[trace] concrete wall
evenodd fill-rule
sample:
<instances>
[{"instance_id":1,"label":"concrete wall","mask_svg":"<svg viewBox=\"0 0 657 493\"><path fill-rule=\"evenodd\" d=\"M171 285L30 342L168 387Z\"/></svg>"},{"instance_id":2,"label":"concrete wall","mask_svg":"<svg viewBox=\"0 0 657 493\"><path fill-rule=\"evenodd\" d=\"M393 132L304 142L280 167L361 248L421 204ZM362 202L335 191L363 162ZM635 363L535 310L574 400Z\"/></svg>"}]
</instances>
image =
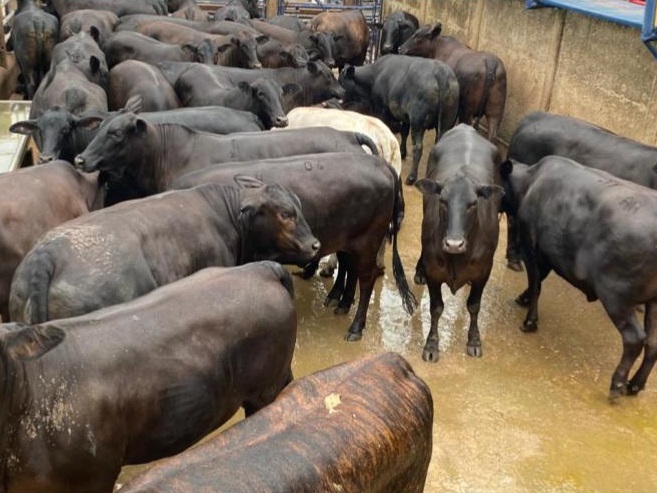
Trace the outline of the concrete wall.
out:
<instances>
[{"instance_id":1,"label":"concrete wall","mask_svg":"<svg viewBox=\"0 0 657 493\"><path fill-rule=\"evenodd\" d=\"M657 146L657 61L640 41L639 30L563 10L550 8L526 10L522 0L384 0L384 16L395 10L405 10L417 16L423 24L442 23L444 34L454 36L475 49L494 53L502 59L507 69L508 89L506 109L500 132L501 141L508 141L519 120L528 112L540 109L581 118L631 138Z\"/></svg>"}]
</instances>

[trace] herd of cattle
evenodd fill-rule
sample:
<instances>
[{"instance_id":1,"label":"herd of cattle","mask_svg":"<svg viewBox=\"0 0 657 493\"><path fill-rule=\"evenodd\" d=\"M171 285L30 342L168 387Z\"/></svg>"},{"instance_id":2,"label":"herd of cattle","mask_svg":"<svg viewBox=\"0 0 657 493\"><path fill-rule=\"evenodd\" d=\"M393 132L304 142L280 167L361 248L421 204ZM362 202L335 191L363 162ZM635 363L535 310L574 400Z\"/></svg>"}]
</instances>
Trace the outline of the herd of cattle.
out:
<instances>
[{"instance_id":1,"label":"herd of cattle","mask_svg":"<svg viewBox=\"0 0 657 493\"><path fill-rule=\"evenodd\" d=\"M0 175L0 379L0 492L111 492L121 467L182 453L123 486L125 492L318 491L422 492L431 455L433 408L430 391L400 355L387 353L340 365L292 382L291 365L297 330L292 277L280 264L296 264L305 278L315 275L321 257L336 253L337 275L324 303L338 314L348 314L359 290L357 309L344 338L360 340L375 282L382 273L384 247L392 242L392 268L403 308L411 315L418 304L408 285L396 242L405 212L401 171L411 133L412 163L404 182L423 192L422 252L415 267L414 282L429 287L431 322L422 359L437 362L443 283L454 292L469 283L467 354L483 356L477 318L498 242L500 213L508 214L508 267L527 271L528 287L515 301L528 308L523 331L536 331L541 281L553 270L603 306L623 338L623 355L611 379L610 398L641 392L657 358L657 223L657 150L573 118L535 111L519 122L504 159L495 143L507 93L504 63L493 54L476 51L441 33L441 24L422 27L408 12L393 12L384 21L377 60L364 65L371 35L360 10L323 12L306 24L292 17L261 18L254 0L233 0L210 15L191 0L53 0L44 8L34 0L20 0L10 41L21 69L24 93L32 101L30 119L12 124L10 131L33 136L41 165ZM191 451L184 450L228 420L242 406L248 419ZM425 130L437 132L424 177L417 179ZM644 325L637 322L637 305L644 305ZM630 379L630 369L643 352L643 361ZM487 137L475 130L484 117Z\"/></svg>"}]
</instances>

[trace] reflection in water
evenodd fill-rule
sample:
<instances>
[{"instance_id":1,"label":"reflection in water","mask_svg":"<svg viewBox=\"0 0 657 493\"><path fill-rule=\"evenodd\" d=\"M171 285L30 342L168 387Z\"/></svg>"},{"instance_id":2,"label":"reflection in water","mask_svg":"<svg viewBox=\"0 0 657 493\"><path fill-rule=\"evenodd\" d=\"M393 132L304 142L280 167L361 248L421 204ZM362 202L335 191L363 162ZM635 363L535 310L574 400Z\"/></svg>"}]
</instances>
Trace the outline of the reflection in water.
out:
<instances>
[{"instance_id":1,"label":"reflection in water","mask_svg":"<svg viewBox=\"0 0 657 493\"><path fill-rule=\"evenodd\" d=\"M298 339L293 364L295 378L363 355L390 350L402 353L432 389L435 410L433 454L426 488L426 493L534 493L657 493L657 374L653 373L645 391L635 398L623 398L618 405L609 405L607 395L611 375L621 356L621 338L598 303L586 303L585 296L552 274L545 282L541 297L539 331L531 335L519 332L525 312L512 301L526 287L525 275L508 270L503 259L505 226L504 219L492 274L484 292L479 320L483 347L483 358L469 358L465 353L469 316L465 304L469 287L464 287L454 296L444 287L445 309L439 325L441 354L438 363L426 363L420 358L430 323L427 287L410 285L421 305L412 318L404 311L392 277L390 247L387 252L385 276L377 281L361 342L348 343L343 340L355 308L346 316L336 316L322 304L332 282L317 276L307 281L295 278L296 302L298 313ZM410 283L420 251L421 194L413 188L405 187L406 214L399 241L400 254ZM142 468L126 468L122 480ZM432 138L426 137L425 146L432 145Z\"/></svg>"}]
</instances>

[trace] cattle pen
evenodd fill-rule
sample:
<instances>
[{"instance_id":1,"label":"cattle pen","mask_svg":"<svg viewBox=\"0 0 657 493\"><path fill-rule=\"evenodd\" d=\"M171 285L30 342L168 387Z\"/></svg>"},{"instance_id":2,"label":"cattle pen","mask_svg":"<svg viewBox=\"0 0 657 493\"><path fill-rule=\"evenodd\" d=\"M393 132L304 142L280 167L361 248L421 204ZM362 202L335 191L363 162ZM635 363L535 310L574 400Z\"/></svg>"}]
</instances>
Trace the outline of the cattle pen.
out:
<instances>
[{"instance_id":1,"label":"cattle pen","mask_svg":"<svg viewBox=\"0 0 657 493\"><path fill-rule=\"evenodd\" d=\"M526 310L513 301L527 286L526 273L509 270L505 258L507 219L500 217L500 237L478 319L484 354L476 359L466 354L469 315L467 285L455 294L443 287L445 306L439 326L441 354L435 364L422 360L422 351L432 322L428 287L413 284L414 270L421 252L423 194L413 186L403 185L405 214L399 235L399 251L409 284L419 304L412 317L404 311L395 285L391 247L385 254L383 275L377 280L370 302L367 324L361 341L347 343L343 337L356 308L341 317L323 305L335 278L293 276L297 331L291 370L296 380L334 366L391 351L402 355L431 390L434 406L431 458L424 493L657 493L657 373L653 372L644 391L637 396L622 398L612 405L608 400L609 378L622 350L620 337L600 303L588 303L584 295L553 273L542 284L540 330L530 334L520 332ZM322 11L361 10L371 33L367 64L377 59L381 24L393 11L404 10L417 16L422 26L442 22L443 33L456 37L474 49L495 53L504 61L508 72L508 102L496 141L503 155L520 120L531 111L540 110L578 117L642 143L657 147L657 62L642 35L645 17L656 29L655 0L643 4L627 0L465 0L357 0L353 2L259 0L258 6L262 16L285 15L308 20ZM29 118L30 102L16 99L17 67L13 54L5 48L16 0L0 0L5 36L0 45L0 173L35 164L37 151L29 137L8 132L9 125ZM114 488L120 493L122 486L164 461L124 466ZM319 407L348 427L338 404L323 400ZM420 170L425 171L429 152L434 145L435 131L426 132ZM600 6L629 13L628 23L600 14ZM197 0L202 9L211 13L229 0ZM244 298L244 306L257 313L259 306L258 292ZM245 419L242 409L216 432L221 433ZM410 151L402 166L402 178L407 176L411 166ZM371 398L386 400L383 384ZM235 476L250 474L247 466ZM358 375L353 375L353 387L358 388ZM301 274L297 268L289 266L290 273ZM190 303L177 309L190 311Z\"/></svg>"}]
</instances>

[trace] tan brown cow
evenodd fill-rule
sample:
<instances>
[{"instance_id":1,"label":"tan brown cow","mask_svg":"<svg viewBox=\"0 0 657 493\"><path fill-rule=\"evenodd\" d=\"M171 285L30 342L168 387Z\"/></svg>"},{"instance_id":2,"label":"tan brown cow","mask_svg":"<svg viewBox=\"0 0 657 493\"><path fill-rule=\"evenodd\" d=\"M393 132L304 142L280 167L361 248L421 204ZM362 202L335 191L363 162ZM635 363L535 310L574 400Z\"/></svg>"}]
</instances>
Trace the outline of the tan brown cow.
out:
<instances>
[{"instance_id":1,"label":"tan brown cow","mask_svg":"<svg viewBox=\"0 0 657 493\"><path fill-rule=\"evenodd\" d=\"M361 10L347 10L349 11L334 12L326 11L316 15L310 22L310 29L316 33L329 33L332 37L332 52L337 68L341 71L346 64L355 65L362 65L365 60L369 44L369 31L365 17Z\"/></svg>"},{"instance_id":2,"label":"tan brown cow","mask_svg":"<svg viewBox=\"0 0 657 493\"><path fill-rule=\"evenodd\" d=\"M456 75L460 88L459 111L459 121L477 127L481 117L486 116L488 140L495 142L499 125L504 113L507 81L505 67L502 61L494 54L472 50L454 37L441 35L442 25L438 23L432 26L424 26L417 30L399 49L400 54L433 58L444 62L450 66Z\"/></svg>"},{"instance_id":3,"label":"tan brown cow","mask_svg":"<svg viewBox=\"0 0 657 493\"><path fill-rule=\"evenodd\" d=\"M124 486L121 493L265 493L284 492L305 493L348 492L387 493L419 493L423 492L431 456L433 405L430 390L401 356L395 353L384 353L332 367L292 382L272 404L201 445L159 464Z\"/></svg>"}]
</instances>

